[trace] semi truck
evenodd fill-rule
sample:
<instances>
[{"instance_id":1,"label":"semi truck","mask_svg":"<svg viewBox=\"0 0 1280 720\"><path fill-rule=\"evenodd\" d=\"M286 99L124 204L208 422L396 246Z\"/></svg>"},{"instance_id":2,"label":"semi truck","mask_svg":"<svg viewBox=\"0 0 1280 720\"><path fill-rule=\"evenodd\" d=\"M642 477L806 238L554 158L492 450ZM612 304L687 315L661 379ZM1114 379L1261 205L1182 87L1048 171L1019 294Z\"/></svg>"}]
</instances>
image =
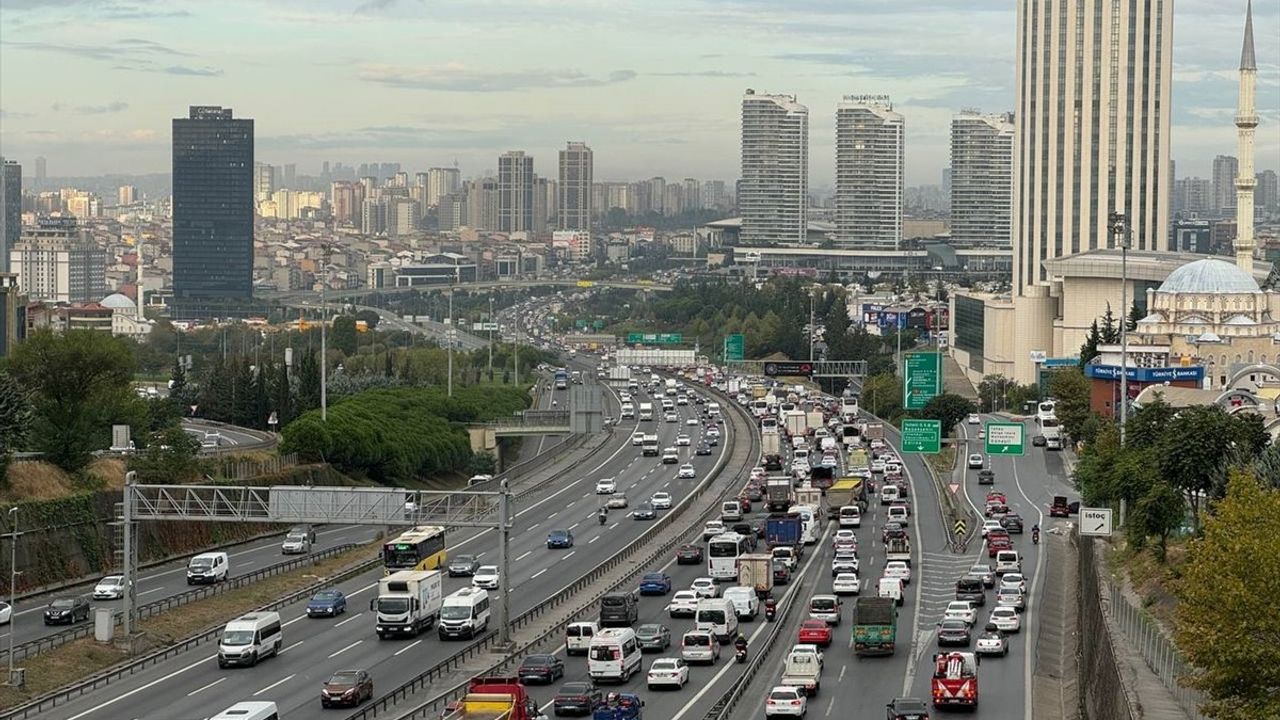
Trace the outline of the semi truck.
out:
<instances>
[{"instance_id":1,"label":"semi truck","mask_svg":"<svg viewBox=\"0 0 1280 720\"><path fill-rule=\"evenodd\" d=\"M807 418L804 412L796 410L783 413L782 422L785 431L789 437L800 437L806 435L808 431Z\"/></svg>"},{"instance_id":2,"label":"semi truck","mask_svg":"<svg viewBox=\"0 0 1280 720\"><path fill-rule=\"evenodd\" d=\"M792 483L790 477L766 477L765 495L767 502L767 506L770 511L783 512L789 508L793 501Z\"/></svg>"},{"instance_id":3,"label":"semi truck","mask_svg":"<svg viewBox=\"0 0 1280 720\"><path fill-rule=\"evenodd\" d=\"M743 587L750 587L760 596L767 595L773 588L772 556L768 554L745 554L739 558L738 577L738 584Z\"/></svg>"},{"instance_id":4,"label":"semi truck","mask_svg":"<svg viewBox=\"0 0 1280 720\"><path fill-rule=\"evenodd\" d=\"M451 703L446 709L442 720L546 720L546 715L540 711L536 702L525 690L517 677L482 677L472 679L468 691L461 700Z\"/></svg>"},{"instance_id":5,"label":"semi truck","mask_svg":"<svg viewBox=\"0 0 1280 720\"><path fill-rule=\"evenodd\" d=\"M880 439L884 439L884 428L882 422L876 421L865 423L862 434L868 441Z\"/></svg>"},{"instance_id":6,"label":"semi truck","mask_svg":"<svg viewBox=\"0 0 1280 720\"><path fill-rule=\"evenodd\" d=\"M807 429L811 432L825 425L825 413L820 409L812 409L805 412Z\"/></svg>"},{"instance_id":7,"label":"semi truck","mask_svg":"<svg viewBox=\"0 0 1280 720\"><path fill-rule=\"evenodd\" d=\"M384 577L379 582L377 596L370 601L370 610L375 612L375 630L380 639L395 635L416 635L433 627L439 617L442 605L442 576L440 571L403 570Z\"/></svg>"},{"instance_id":8,"label":"semi truck","mask_svg":"<svg viewBox=\"0 0 1280 720\"><path fill-rule=\"evenodd\" d=\"M855 654L859 656L887 654L894 654L896 644L897 608L894 599L864 596L856 599L853 615L853 641Z\"/></svg>"}]
</instances>

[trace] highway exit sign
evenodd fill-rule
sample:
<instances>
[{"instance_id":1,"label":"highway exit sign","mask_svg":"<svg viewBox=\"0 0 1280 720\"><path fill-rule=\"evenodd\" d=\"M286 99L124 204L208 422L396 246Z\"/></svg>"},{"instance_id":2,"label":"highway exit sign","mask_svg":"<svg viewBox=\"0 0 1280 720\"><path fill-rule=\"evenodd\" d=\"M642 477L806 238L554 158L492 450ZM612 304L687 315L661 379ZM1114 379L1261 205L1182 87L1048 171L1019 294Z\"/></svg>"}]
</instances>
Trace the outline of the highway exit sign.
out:
<instances>
[{"instance_id":1,"label":"highway exit sign","mask_svg":"<svg viewBox=\"0 0 1280 720\"><path fill-rule=\"evenodd\" d=\"M723 350L724 362L739 362L744 360L744 335L740 334L731 334L724 338Z\"/></svg>"},{"instance_id":2,"label":"highway exit sign","mask_svg":"<svg viewBox=\"0 0 1280 720\"><path fill-rule=\"evenodd\" d=\"M904 352L903 363L904 367L903 378L903 406L909 410L919 410L925 407L928 401L942 392L941 354L937 352Z\"/></svg>"},{"instance_id":3,"label":"highway exit sign","mask_svg":"<svg viewBox=\"0 0 1280 720\"><path fill-rule=\"evenodd\" d=\"M941 421L924 419L903 419L901 433L901 448L904 453L939 453L941 444Z\"/></svg>"},{"instance_id":4,"label":"highway exit sign","mask_svg":"<svg viewBox=\"0 0 1280 720\"><path fill-rule=\"evenodd\" d=\"M985 450L988 455L1024 455L1025 426L1020 423L1009 422L988 422L985 427Z\"/></svg>"},{"instance_id":5,"label":"highway exit sign","mask_svg":"<svg viewBox=\"0 0 1280 720\"><path fill-rule=\"evenodd\" d=\"M669 344L681 344L683 340L682 334L676 333L661 333L657 334L635 333L628 333L627 338L627 344L656 344L660 345Z\"/></svg>"}]
</instances>

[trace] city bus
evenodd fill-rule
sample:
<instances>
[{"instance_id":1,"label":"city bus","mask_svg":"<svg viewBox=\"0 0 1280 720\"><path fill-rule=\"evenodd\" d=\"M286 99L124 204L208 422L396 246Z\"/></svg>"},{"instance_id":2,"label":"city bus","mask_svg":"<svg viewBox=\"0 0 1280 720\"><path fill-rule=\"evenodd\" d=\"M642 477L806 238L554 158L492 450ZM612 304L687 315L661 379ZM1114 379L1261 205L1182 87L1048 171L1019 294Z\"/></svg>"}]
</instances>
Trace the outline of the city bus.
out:
<instances>
[{"instance_id":1,"label":"city bus","mask_svg":"<svg viewBox=\"0 0 1280 720\"><path fill-rule=\"evenodd\" d=\"M748 542L747 538L735 532L728 532L712 537L708 543L708 575L715 581L736 581L738 574L738 566L740 558L751 551Z\"/></svg>"},{"instance_id":2,"label":"city bus","mask_svg":"<svg viewBox=\"0 0 1280 720\"><path fill-rule=\"evenodd\" d=\"M408 529L398 537L384 544L383 555L385 575L402 570L428 570L437 569L445 566L447 559L445 540L445 528L438 526L419 526Z\"/></svg>"},{"instance_id":3,"label":"city bus","mask_svg":"<svg viewBox=\"0 0 1280 720\"><path fill-rule=\"evenodd\" d=\"M567 371L563 369L557 369L554 374L555 388L559 390L567 389L569 379L569 375Z\"/></svg>"}]
</instances>

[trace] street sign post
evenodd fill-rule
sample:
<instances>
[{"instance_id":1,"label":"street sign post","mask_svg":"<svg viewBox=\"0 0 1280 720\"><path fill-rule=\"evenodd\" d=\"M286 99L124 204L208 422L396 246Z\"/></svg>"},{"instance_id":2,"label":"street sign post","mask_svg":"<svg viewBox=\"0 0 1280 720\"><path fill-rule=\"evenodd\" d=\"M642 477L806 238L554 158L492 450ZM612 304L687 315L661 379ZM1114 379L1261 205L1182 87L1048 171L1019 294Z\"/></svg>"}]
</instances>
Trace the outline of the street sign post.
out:
<instances>
[{"instance_id":1,"label":"street sign post","mask_svg":"<svg viewBox=\"0 0 1280 720\"><path fill-rule=\"evenodd\" d=\"M906 409L913 410L923 409L930 399L942 393L941 353L935 352L910 352L904 354L903 404Z\"/></svg>"},{"instance_id":2,"label":"street sign post","mask_svg":"<svg viewBox=\"0 0 1280 720\"><path fill-rule=\"evenodd\" d=\"M639 333L628 333L627 338L627 344L654 344L658 345L679 344L683 342L682 334L676 333L663 333L659 334Z\"/></svg>"},{"instance_id":3,"label":"street sign post","mask_svg":"<svg viewBox=\"0 0 1280 720\"><path fill-rule=\"evenodd\" d=\"M1087 508L1081 507L1079 513L1079 534L1087 536L1110 537L1112 529L1112 510L1108 508Z\"/></svg>"},{"instance_id":4,"label":"street sign post","mask_svg":"<svg viewBox=\"0 0 1280 720\"><path fill-rule=\"evenodd\" d=\"M988 422L985 429L985 450L988 455L1015 455L1020 456L1024 454L1025 438L1025 428L1021 423L1007 422Z\"/></svg>"},{"instance_id":5,"label":"street sign post","mask_svg":"<svg viewBox=\"0 0 1280 720\"><path fill-rule=\"evenodd\" d=\"M764 375L771 377L781 376L786 377L811 376L813 372L813 364L808 362L766 362L763 367Z\"/></svg>"},{"instance_id":6,"label":"street sign post","mask_svg":"<svg viewBox=\"0 0 1280 720\"><path fill-rule=\"evenodd\" d=\"M904 453L939 453L941 443L941 421L925 419L904 419L902 423L901 440L901 448Z\"/></svg>"},{"instance_id":7,"label":"street sign post","mask_svg":"<svg viewBox=\"0 0 1280 720\"><path fill-rule=\"evenodd\" d=\"M725 362L740 362L744 360L744 335L740 334L733 334L725 337L723 352Z\"/></svg>"}]
</instances>

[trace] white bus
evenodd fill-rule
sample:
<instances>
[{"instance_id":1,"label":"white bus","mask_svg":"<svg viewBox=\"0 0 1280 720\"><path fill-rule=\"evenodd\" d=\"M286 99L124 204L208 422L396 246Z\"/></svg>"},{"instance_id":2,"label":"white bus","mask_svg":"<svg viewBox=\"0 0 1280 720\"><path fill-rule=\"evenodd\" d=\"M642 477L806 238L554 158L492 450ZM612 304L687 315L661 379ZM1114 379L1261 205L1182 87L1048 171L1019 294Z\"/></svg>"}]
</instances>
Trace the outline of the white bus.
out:
<instances>
[{"instance_id":1,"label":"white bus","mask_svg":"<svg viewBox=\"0 0 1280 720\"><path fill-rule=\"evenodd\" d=\"M790 508L789 514L795 515L799 515L802 521L802 540L804 544L811 545L816 543L820 534L819 510L811 506L803 505L798 505Z\"/></svg>"},{"instance_id":2,"label":"white bus","mask_svg":"<svg viewBox=\"0 0 1280 720\"><path fill-rule=\"evenodd\" d=\"M736 581L738 577L738 566L741 557L750 552L747 538L735 532L718 534L708 541L708 576L717 581Z\"/></svg>"},{"instance_id":3,"label":"white bus","mask_svg":"<svg viewBox=\"0 0 1280 720\"><path fill-rule=\"evenodd\" d=\"M1055 412L1056 404L1055 400L1046 400L1039 403L1037 409L1037 414L1036 418L1038 424L1043 424L1045 420L1056 420Z\"/></svg>"},{"instance_id":4,"label":"white bus","mask_svg":"<svg viewBox=\"0 0 1280 720\"><path fill-rule=\"evenodd\" d=\"M767 416L761 418L760 423L761 433L778 433L778 419L775 417Z\"/></svg>"},{"instance_id":5,"label":"white bus","mask_svg":"<svg viewBox=\"0 0 1280 720\"><path fill-rule=\"evenodd\" d=\"M844 396L841 400L841 416L847 423L857 417L859 412L859 401L857 396Z\"/></svg>"},{"instance_id":6,"label":"white bus","mask_svg":"<svg viewBox=\"0 0 1280 720\"><path fill-rule=\"evenodd\" d=\"M751 404L751 410L754 417L760 418L767 415L769 410L769 404L762 398L753 400Z\"/></svg>"}]
</instances>

